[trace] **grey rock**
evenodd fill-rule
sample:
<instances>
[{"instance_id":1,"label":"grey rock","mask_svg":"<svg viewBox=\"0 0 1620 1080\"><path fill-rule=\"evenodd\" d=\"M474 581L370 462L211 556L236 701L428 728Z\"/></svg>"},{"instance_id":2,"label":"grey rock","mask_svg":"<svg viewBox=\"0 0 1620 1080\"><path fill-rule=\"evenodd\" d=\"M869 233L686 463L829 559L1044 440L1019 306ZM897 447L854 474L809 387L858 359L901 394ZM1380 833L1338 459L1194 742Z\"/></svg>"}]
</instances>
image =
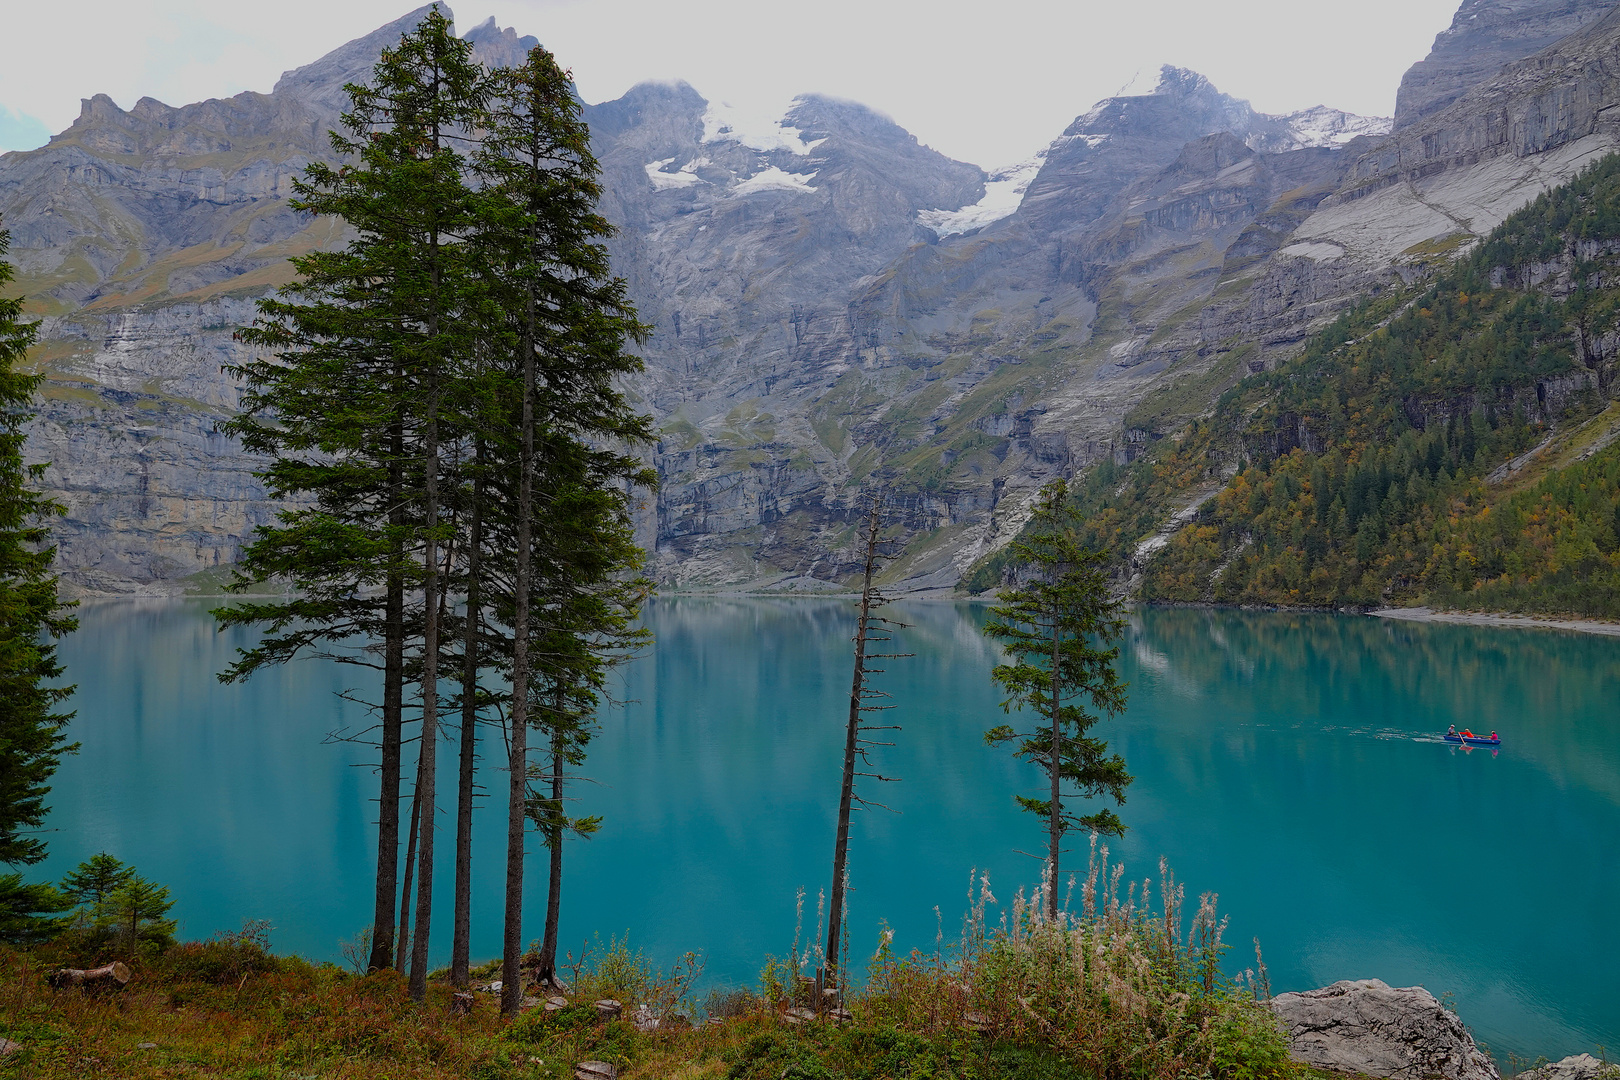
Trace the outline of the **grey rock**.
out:
<instances>
[{"instance_id":1,"label":"grey rock","mask_svg":"<svg viewBox=\"0 0 1620 1080\"><path fill-rule=\"evenodd\" d=\"M1563 1058L1559 1061L1541 1065L1518 1074L1516 1080L1620 1080L1620 1065L1605 1062L1587 1053Z\"/></svg>"},{"instance_id":2,"label":"grey rock","mask_svg":"<svg viewBox=\"0 0 1620 1080\"><path fill-rule=\"evenodd\" d=\"M652 334L643 349L648 371L630 388L662 429L652 460L663 483L638 509L637 533L662 584L696 588L748 586L791 592L839 589L856 568L846 532L866 489L885 486L897 521L916 542L893 572L903 588L950 588L974 562L1017 534L1039 485L1105 459L1128 460L1186 419L1153 410L1153 392L1194 376L1217 388L1280 360L1366 288L1430 272L1413 250L1443 240L1456 250L1620 140L1620 30L1604 4L1573 0L1471 0L1414 75L1400 130L1324 107L1285 116L1263 115L1187 69L1165 68L1153 92L1107 99L1080 116L1048 147L1016 213L966 232L942 236L919 222L973 205L985 194L985 171L934 152L884 116L852 103L805 96L768 132L726 130L726 114L685 83L648 83L585 111L603 170L603 212L618 228L613 258ZM173 592L228 568L256 527L274 518L250 459L215 429L237 409L239 389L219 366L246 358L230 333L285 273L287 252L343 243L342 234L287 209L291 181L309 161L323 159L345 81L364 80L380 49L415 24L425 7L282 78L273 91L175 108L145 99L127 111L93 97L75 124L38 151L0 156L0 204L26 294L44 305L45 408L30 430L30 458L51 463L46 483L70 508L55 532L65 579L78 592ZM485 63L513 63L534 41L488 21L466 33Z\"/></svg>"},{"instance_id":3,"label":"grey rock","mask_svg":"<svg viewBox=\"0 0 1620 1080\"><path fill-rule=\"evenodd\" d=\"M1340 981L1322 989L1277 995L1269 1004L1289 1035L1292 1057L1310 1066L1400 1080L1428 1080L1437 1076L1449 1080L1498 1080L1498 1069L1488 1056L1478 1049L1459 1019L1422 987L1392 988L1378 979Z\"/></svg>"},{"instance_id":4,"label":"grey rock","mask_svg":"<svg viewBox=\"0 0 1620 1080\"><path fill-rule=\"evenodd\" d=\"M1604 16L1615 4L1615 0L1464 0L1449 27L1438 35L1428 56L1411 67L1404 75L1396 97L1395 128L1401 129L1445 108L1469 90L1496 75L1505 64L1532 55Z\"/></svg>"}]
</instances>

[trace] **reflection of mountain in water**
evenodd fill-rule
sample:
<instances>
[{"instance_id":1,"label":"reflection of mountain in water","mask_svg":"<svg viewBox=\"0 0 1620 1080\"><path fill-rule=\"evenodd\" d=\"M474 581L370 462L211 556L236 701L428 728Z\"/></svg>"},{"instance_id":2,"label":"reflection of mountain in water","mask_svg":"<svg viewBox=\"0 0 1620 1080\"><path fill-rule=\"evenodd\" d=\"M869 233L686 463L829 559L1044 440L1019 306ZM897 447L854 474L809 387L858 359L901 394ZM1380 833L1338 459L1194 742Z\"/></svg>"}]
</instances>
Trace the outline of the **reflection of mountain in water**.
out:
<instances>
[{"instance_id":1,"label":"reflection of mountain in water","mask_svg":"<svg viewBox=\"0 0 1620 1080\"><path fill-rule=\"evenodd\" d=\"M1191 892L1219 891L1240 965L1258 935L1279 991L1368 976L1455 995L1460 1014L1496 1053L1556 1057L1593 1049L1620 1008L1604 941L1620 881L1620 732L1611 721L1620 678L1620 642L1574 635L1393 623L1358 617L1145 609L1134 614L1120 665L1131 685L1129 713L1098 726L1137 777L1120 812L1131 831L1111 846L1132 879L1154 878L1162 854ZM751 983L765 954L783 955L792 942L795 891L806 889L806 937L829 869L850 666L853 605L846 600L659 599L646 612L658 644L622 670L584 772L593 779L572 791L579 814L603 814L603 832L567 849L563 942L626 932L660 962L701 947L715 980ZM55 778L51 876L105 847L174 889L186 933L200 937L260 916L274 922L276 947L331 959L368 917L375 785L363 746L322 742L334 727L364 728L368 715L334 698L363 673L324 662L298 663L228 688L213 680L246 637L214 634L203 605L90 605L62 654L80 688L72 736L84 745ZM997 658L982 638L983 604L897 604L905 630L878 686L893 694L894 747L877 748L873 769L902 780L860 789L898 811L857 814L852 852L851 955L875 948L882 920L897 931L896 947L934 949L935 933L955 934L971 866L989 873L1003 902L1035 877L1039 826L1011 797L1041 790L1037 773L981 739L984 729L1005 719L988 673ZM480 804L475 826L474 955L499 950L501 809ZM1497 758L1420 740L1457 723L1501 730L1506 744ZM484 790L501 789L493 730L481 763ZM528 917L543 917L543 891L535 886Z\"/></svg>"}]
</instances>

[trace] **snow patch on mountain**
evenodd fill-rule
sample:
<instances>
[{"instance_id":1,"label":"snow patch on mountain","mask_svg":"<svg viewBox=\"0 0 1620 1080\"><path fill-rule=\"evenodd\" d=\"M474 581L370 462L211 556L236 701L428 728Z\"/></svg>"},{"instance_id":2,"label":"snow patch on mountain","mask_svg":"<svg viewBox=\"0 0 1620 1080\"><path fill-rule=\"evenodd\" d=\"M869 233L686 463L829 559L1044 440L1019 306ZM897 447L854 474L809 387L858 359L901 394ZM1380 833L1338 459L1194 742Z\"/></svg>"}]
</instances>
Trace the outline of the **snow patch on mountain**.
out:
<instances>
[{"instance_id":1,"label":"snow patch on mountain","mask_svg":"<svg viewBox=\"0 0 1620 1080\"><path fill-rule=\"evenodd\" d=\"M783 119L788 109L776 114L756 108L740 108L727 102L711 102L703 117L705 143L729 141L760 152L786 151L799 156L808 156L824 139L806 142L800 129L787 125ZM789 105L789 109L804 98L798 97Z\"/></svg>"},{"instance_id":2,"label":"snow patch on mountain","mask_svg":"<svg viewBox=\"0 0 1620 1080\"><path fill-rule=\"evenodd\" d=\"M818 189L810 184L817 174L813 172L808 174L789 173L775 166L769 166L760 172L732 187L729 194L736 196L743 196L768 191L814 192Z\"/></svg>"},{"instance_id":3,"label":"snow patch on mountain","mask_svg":"<svg viewBox=\"0 0 1620 1080\"><path fill-rule=\"evenodd\" d=\"M665 171L675 160L674 156L663 160L648 163L644 167L649 179L657 190L670 190L686 188L702 182L701 178L695 175L695 170L706 159L698 159L690 162L673 172Z\"/></svg>"},{"instance_id":4,"label":"snow patch on mountain","mask_svg":"<svg viewBox=\"0 0 1620 1080\"><path fill-rule=\"evenodd\" d=\"M1298 148L1327 147L1341 146L1360 135L1380 136L1389 134L1392 129L1393 118L1363 116L1320 105L1277 118L1285 123Z\"/></svg>"},{"instance_id":5,"label":"snow patch on mountain","mask_svg":"<svg viewBox=\"0 0 1620 1080\"><path fill-rule=\"evenodd\" d=\"M1021 203L1025 192L1045 161L1048 151L1042 150L1029 159L992 172L985 184L985 195L979 202L958 210L930 209L918 211L918 223L932 230L941 239L983 228L1015 212Z\"/></svg>"}]
</instances>

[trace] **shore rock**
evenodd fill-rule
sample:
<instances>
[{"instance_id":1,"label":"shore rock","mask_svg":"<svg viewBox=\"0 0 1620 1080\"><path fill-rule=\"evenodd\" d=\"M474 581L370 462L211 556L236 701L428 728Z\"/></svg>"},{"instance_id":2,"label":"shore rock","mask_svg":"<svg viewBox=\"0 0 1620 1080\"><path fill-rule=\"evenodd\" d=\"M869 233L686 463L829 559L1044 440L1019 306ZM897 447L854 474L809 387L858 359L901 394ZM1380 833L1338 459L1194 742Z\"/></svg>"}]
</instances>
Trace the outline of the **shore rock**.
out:
<instances>
[{"instance_id":1,"label":"shore rock","mask_svg":"<svg viewBox=\"0 0 1620 1080\"><path fill-rule=\"evenodd\" d=\"M1399 1080L1426 1080L1438 1076L1451 1080L1499 1080L1499 1072L1489 1057L1479 1050L1459 1019L1422 987L1394 988L1377 979L1339 981L1326 988L1279 995L1271 1000L1271 1007L1287 1029L1294 1058L1311 1066ZM1576 1080L1560 1076L1554 1080Z\"/></svg>"},{"instance_id":2,"label":"shore rock","mask_svg":"<svg viewBox=\"0 0 1620 1080\"><path fill-rule=\"evenodd\" d=\"M1517 1080L1620 1080L1620 1065L1606 1063L1588 1054L1580 1054L1534 1068L1518 1074Z\"/></svg>"}]
</instances>

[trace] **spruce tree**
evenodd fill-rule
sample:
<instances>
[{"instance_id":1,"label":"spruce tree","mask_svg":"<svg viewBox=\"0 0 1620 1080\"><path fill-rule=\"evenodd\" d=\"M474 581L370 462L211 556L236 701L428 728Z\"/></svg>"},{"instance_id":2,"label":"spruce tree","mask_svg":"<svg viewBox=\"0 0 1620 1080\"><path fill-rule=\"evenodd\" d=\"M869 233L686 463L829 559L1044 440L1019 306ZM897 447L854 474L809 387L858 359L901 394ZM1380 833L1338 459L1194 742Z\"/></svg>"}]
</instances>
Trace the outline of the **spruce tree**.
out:
<instances>
[{"instance_id":1,"label":"spruce tree","mask_svg":"<svg viewBox=\"0 0 1620 1080\"><path fill-rule=\"evenodd\" d=\"M314 651L383 668L380 821L371 966L387 966L394 945L405 678L416 675L421 729L416 789L423 816L416 877L416 926L410 954L412 996L425 995L431 913L440 648L447 601L442 559L453 540L445 506L464 397L462 378L473 359L475 319L463 317L481 285L469 262L472 200L462 149L481 122L484 75L436 7L396 48L385 50L369 86L349 86L353 106L332 141L344 165L312 164L296 186L295 209L341 217L356 234L346 249L293 260L301 279L261 305L261 319L241 336L275 352L236 368L247 384L243 416L231 426L247 448L274 458L263 474L273 495L305 501L244 551L238 588L275 577L292 585L296 595L284 601L239 604L220 613L225 624L265 624L271 633L225 676L242 678L260 666ZM358 636L374 643L356 652L342 646Z\"/></svg>"},{"instance_id":2,"label":"spruce tree","mask_svg":"<svg viewBox=\"0 0 1620 1080\"><path fill-rule=\"evenodd\" d=\"M134 869L126 866L117 858L104 851L82 862L61 880L60 890L78 904L86 905L92 912L99 912L112 893L135 877Z\"/></svg>"},{"instance_id":3,"label":"spruce tree","mask_svg":"<svg viewBox=\"0 0 1620 1080\"><path fill-rule=\"evenodd\" d=\"M1105 834L1122 835L1125 826L1108 806L1083 816L1066 807L1066 798L1108 796L1121 805L1132 779L1121 756L1107 753L1107 743L1090 732L1100 718L1124 710L1127 690L1114 669L1119 649L1112 644L1124 631L1118 603L1108 595L1105 553L1083 546L1077 538L1081 523L1061 479L1042 490L1030 523L1011 548L1014 572L1027 578L1023 584L1002 591L983 632L1003 645L1013 662L996 666L991 676L1006 694L1003 711L1030 710L1039 724L1021 732L1008 723L994 726L985 735L991 745L1015 743L1015 755L1036 764L1048 777L1048 791L1043 798L1016 796L1021 809L1047 818L1046 910L1049 918L1056 918L1062 837L1074 826Z\"/></svg>"},{"instance_id":4,"label":"spruce tree","mask_svg":"<svg viewBox=\"0 0 1620 1080\"><path fill-rule=\"evenodd\" d=\"M42 376L21 370L38 325L22 319L22 299L0 297L0 861L14 866L38 864L46 856L46 843L37 833L45 821L50 780L63 754L74 752L63 731L73 714L60 709L74 688L52 684L65 673L56 656L56 641L76 627L70 604L59 599L57 577L50 572L55 549L47 545L47 520L63 508L34 489L44 466L24 463L25 425L33 413L32 400ZM19 873L0 877L0 923L9 939L20 941L48 932L55 924L40 919L63 908L49 887L24 884ZM12 282L14 271L8 260L9 233L0 228L0 290Z\"/></svg>"},{"instance_id":5,"label":"spruce tree","mask_svg":"<svg viewBox=\"0 0 1620 1080\"><path fill-rule=\"evenodd\" d=\"M519 68L494 72L489 112L474 167L482 180L484 228L477 242L498 285L499 339L509 357L505 433L490 450L517 467L490 470L491 550L504 553L492 573L491 604L510 637L509 767L506 908L503 936L503 1012L515 1013L521 1001L523 862L527 822L536 818L551 854L548 914L541 952L541 980L553 977L561 879L561 844L564 834L587 835L593 820L562 812L567 770L579 762L607 663L645 636L631 626L646 587L635 575L642 562L630 527L631 491L657 482L654 473L629 451L652 440L651 420L631 407L618 380L643 368L626 347L644 335L620 278L613 277L604 243L612 229L596 211L599 169L569 76L545 49L536 47ZM533 773L528 760L528 728L538 725L549 732L549 765ZM539 796L530 787L537 778L550 789Z\"/></svg>"}]
</instances>

